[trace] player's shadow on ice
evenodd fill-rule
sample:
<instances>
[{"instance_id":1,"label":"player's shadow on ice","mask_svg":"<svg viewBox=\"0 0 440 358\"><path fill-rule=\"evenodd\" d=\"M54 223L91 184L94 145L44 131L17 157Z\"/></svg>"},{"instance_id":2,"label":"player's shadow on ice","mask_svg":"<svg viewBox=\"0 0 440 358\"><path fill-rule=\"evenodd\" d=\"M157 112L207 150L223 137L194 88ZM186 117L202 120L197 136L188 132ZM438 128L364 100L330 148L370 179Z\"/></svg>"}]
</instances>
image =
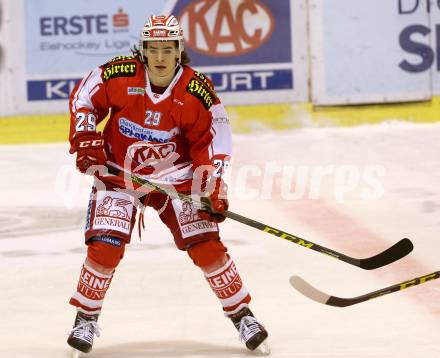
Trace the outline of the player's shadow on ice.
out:
<instances>
[{"instance_id":1,"label":"player's shadow on ice","mask_svg":"<svg viewBox=\"0 0 440 358\"><path fill-rule=\"evenodd\" d=\"M152 357L156 358L163 357L197 357L224 358L234 356L251 356L259 355L249 351L244 347L234 347L226 345L218 345L195 341L190 341L176 340L174 341L163 341L137 342L117 345L104 347L94 347L93 352L87 355L87 358L135 358Z\"/></svg>"}]
</instances>

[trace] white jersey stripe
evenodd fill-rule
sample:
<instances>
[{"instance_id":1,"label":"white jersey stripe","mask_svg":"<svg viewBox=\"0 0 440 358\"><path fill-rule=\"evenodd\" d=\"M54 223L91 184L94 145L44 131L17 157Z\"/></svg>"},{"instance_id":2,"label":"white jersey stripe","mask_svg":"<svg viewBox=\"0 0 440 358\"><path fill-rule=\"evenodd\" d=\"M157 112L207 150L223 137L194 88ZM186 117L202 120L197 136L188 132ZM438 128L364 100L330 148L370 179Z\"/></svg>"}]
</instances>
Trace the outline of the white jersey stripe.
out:
<instances>
[{"instance_id":1,"label":"white jersey stripe","mask_svg":"<svg viewBox=\"0 0 440 358\"><path fill-rule=\"evenodd\" d=\"M101 75L103 69L99 68L95 68L87 77L85 81L81 85L78 89L77 93L75 95L75 100L72 106L73 108L73 112L75 112L80 108L86 108L93 109L94 107L92 103L91 99L94 93L99 89L99 85L103 83Z\"/></svg>"},{"instance_id":2,"label":"white jersey stripe","mask_svg":"<svg viewBox=\"0 0 440 358\"><path fill-rule=\"evenodd\" d=\"M90 76L91 76L92 72L91 70L82 80L79 85L76 93L75 94L74 98L72 102L72 112L76 112L77 108L76 107L76 103L78 99L78 94L79 92L82 88Z\"/></svg>"}]
</instances>

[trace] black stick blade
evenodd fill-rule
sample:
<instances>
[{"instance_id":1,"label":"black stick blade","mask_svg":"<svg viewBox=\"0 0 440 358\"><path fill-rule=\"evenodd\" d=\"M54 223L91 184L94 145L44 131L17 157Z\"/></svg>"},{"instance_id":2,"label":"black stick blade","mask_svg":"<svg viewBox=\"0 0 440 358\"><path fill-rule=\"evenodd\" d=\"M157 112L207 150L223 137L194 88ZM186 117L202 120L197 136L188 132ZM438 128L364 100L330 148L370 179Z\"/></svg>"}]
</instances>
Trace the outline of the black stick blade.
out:
<instances>
[{"instance_id":1,"label":"black stick blade","mask_svg":"<svg viewBox=\"0 0 440 358\"><path fill-rule=\"evenodd\" d=\"M372 257L360 259L360 267L367 270L370 270L385 266L393 262L398 260L407 255L412 251L414 247L412 243L408 238L404 238L389 248L382 252Z\"/></svg>"}]
</instances>

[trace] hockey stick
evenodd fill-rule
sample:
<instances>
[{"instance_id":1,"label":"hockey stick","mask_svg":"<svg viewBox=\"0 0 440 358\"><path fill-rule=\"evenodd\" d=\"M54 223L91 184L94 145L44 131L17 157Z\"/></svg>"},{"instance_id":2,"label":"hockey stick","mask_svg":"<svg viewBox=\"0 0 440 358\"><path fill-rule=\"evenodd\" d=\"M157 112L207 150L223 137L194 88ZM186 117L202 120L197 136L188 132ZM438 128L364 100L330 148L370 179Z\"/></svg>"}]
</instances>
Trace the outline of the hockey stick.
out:
<instances>
[{"instance_id":1,"label":"hockey stick","mask_svg":"<svg viewBox=\"0 0 440 358\"><path fill-rule=\"evenodd\" d=\"M289 281L294 288L307 297L319 303L336 307L346 307L370 300L376 298L411 287L418 285L440 278L440 271L435 272L406 281L378 290L359 296L351 298L343 298L329 295L317 289L298 276L291 276Z\"/></svg>"},{"instance_id":2,"label":"hockey stick","mask_svg":"<svg viewBox=\"0 0 440 358\"><path fill-rule=\"evenodd\" d=\"M389 264L405 256L411 252L413 248L412 242L406 238L402 239L384 251L374 256L360 259L351 257L304 239L300 237L272 227L228 210L223 214L228 218L288 241L329 256L366 270L378 268ZM196 201L189 195L182 194L175 191L171 191L159 185L135 175L123 169L118 168L112 162L107 162L107 166L111 174L118 175L122 173L130 177L131 182L144 185L175 198L179 198L180 200L193 202L200 207L207 209L206 203Z\"/></svg>"}]
</instances>

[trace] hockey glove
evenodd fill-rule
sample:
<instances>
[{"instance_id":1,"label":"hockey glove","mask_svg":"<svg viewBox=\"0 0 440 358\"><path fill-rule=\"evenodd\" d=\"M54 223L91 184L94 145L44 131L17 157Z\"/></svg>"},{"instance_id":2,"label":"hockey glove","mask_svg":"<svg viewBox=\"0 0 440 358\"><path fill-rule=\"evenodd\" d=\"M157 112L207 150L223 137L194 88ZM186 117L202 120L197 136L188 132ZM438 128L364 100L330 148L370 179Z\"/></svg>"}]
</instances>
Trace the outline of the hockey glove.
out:
<instances>
[{"instance_id":1,"label":"hockey glove","mask_svg":"<svg viewBox=\"0 0 440 358\"><path fill-rule=\"evenodd\" d=\"M77 153L76 160L76 166L79 171L86 174L93 175L94 172L87 171L91 166L100 165L105 165L107 158L104 148L104 141L103 137L101 133L91 132L85 132L83 133L79 133L75 135L71 143L70 154Z\"/></svg>"},{"instance_id":2,"label":"hockey glove","mask_svg":"<svg viewBox=\"0 0 440 358\"><path fill-rule=\"evenodd\" d=\"M217 223L223 222L227 217L223 214L228 210L229 204L227 197L227 186L221 178L217 178L214 183L215 187L212 193L208 196L202 198L202 203L203 209L198 210L198 214L201 219L206 220Z\"/></svg>"}]
</instances>

